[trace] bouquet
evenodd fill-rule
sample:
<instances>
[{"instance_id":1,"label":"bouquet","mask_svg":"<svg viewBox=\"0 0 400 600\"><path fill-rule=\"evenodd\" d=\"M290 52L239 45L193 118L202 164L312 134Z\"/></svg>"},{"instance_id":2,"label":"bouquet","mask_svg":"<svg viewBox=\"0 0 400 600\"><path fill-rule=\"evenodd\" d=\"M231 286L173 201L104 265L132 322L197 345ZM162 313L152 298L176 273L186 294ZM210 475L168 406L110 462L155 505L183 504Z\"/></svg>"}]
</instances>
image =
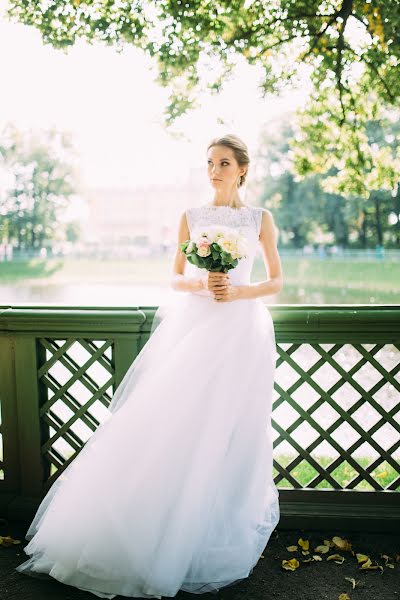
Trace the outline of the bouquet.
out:
<instances>
[{"instance_id":1,"label":"bouquet","mask_svg":"<svg viewBox=\"0 0 400 600\"><path fill-rule=\"evenodd\" d=\"M236 229L226 226L209 226L205 228L196 228L192 233L191 239L180 244L181 249L186 255L189 262L199 268L206 269L207 271L228 273L227 272L237 266L239 260L247 257L248 248L246 238Z\"/></svg>"}]
</instances>

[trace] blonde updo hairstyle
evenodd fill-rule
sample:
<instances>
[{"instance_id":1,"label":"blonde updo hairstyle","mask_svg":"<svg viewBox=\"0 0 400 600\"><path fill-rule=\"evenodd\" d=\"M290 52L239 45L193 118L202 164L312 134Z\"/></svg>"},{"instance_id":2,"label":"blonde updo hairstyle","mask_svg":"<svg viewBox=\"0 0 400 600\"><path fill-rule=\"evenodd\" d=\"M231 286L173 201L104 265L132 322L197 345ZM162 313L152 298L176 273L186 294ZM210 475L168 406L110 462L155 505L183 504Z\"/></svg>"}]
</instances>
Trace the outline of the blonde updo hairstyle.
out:
<instances>
[{"instance_id":1,"label":"blonde updo hairstyle","mask_svg":"<svg viewBox=\"0 0 400 600\"><path fill-rule=\"evenodd\" d=\"M240 176L240 180L238 186L241 187L245 182L247 176L250 160L247 146L239 137L233 134L227 134L221 137L217 137L212 139L208 146L207 151L212 147L218 145L224 146L232 149L236 160L239 166L242 167L246 166L247 169L244 175Z\"/></svg>"}]
</instances>

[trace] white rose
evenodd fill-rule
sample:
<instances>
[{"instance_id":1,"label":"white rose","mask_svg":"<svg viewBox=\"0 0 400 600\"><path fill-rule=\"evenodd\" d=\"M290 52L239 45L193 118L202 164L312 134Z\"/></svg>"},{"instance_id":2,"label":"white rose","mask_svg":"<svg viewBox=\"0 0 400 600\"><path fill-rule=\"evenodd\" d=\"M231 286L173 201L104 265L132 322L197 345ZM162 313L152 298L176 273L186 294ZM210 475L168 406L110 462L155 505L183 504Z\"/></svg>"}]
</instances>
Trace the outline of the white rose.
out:
<instances>
[{"instance_id":1,"label":"white rose","mask_svg":"<svg viewBox=\"0 0 400 600\"><path fill-rule=\"evenodd\" d=\"M201 257L205 257L210 255L211 253L210 247L208 246L202 245L204 246L200 246L197 250L197 255L199 255Z\"/></svg>"},{"instance_id":2,"label":"white rose","mask_svg":"<svg viewBox=\"0 0 400 600\"><path fill-rule=\"evenodd\" d=\"M223 251L224 251L233 255L233 254L237 254L238 250L237 243L235 239L231 239L230 237L223 237L225 238L220 238L218 242Z\"/></svg>"}]
</instances>

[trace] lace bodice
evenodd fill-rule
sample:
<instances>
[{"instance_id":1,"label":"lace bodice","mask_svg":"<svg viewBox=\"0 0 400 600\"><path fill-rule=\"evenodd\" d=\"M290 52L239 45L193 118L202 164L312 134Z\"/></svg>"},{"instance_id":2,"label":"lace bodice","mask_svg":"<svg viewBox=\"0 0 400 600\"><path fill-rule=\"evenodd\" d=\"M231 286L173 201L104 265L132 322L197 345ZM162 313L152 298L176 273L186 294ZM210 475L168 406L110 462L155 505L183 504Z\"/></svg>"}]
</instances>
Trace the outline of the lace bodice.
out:
<instances>
[{"instance_id":1,"label":"lace bodice","mask_svg":"<svg viewBox=\"0 0 400 600\"><path fill-rule=\"evenodd\" d=\"M258 244L262 218L262 207L248 207L235 208L227 206L206 206L193 207L186 210L186 216L190 234L197 227L212 225L222 225L236 228L246 237L248 245L248 257L240 260L235 268L229 271L230 281L232 285L246 285L250 283L250 278L254 260L258 249ZM187 275L200 277L204 275L205 271L188 262L186 266L186 271Z\"/></svg>"}]
</instances>

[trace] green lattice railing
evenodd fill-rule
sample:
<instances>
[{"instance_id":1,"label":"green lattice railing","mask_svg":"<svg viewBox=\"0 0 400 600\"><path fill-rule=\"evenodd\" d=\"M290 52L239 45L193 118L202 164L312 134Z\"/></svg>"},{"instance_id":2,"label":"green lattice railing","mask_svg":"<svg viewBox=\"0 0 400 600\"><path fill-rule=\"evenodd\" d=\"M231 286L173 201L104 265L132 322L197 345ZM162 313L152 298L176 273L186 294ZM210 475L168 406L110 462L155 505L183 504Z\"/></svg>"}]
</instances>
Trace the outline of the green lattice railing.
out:
<instances>
[{"instance_id":1,"label":"green lattice railing","mask_svg":"<svg viewBox=\"0 0 400 600\"><path fill-rule=\"evenodd\" d=\"M285 306L269 306L274 321L278 354L273 403L274 477L280 492L283 524L290 526L347 523L355 527L386 528L392 530L400 518L400 306ZM0 479L0 508L18 518L30 518L40 498L77 454L105 417L113 392L136 355L147 341L155 307L116 308L0 307L0 399L3 452Z\"/></svg>"}]
</instances>

